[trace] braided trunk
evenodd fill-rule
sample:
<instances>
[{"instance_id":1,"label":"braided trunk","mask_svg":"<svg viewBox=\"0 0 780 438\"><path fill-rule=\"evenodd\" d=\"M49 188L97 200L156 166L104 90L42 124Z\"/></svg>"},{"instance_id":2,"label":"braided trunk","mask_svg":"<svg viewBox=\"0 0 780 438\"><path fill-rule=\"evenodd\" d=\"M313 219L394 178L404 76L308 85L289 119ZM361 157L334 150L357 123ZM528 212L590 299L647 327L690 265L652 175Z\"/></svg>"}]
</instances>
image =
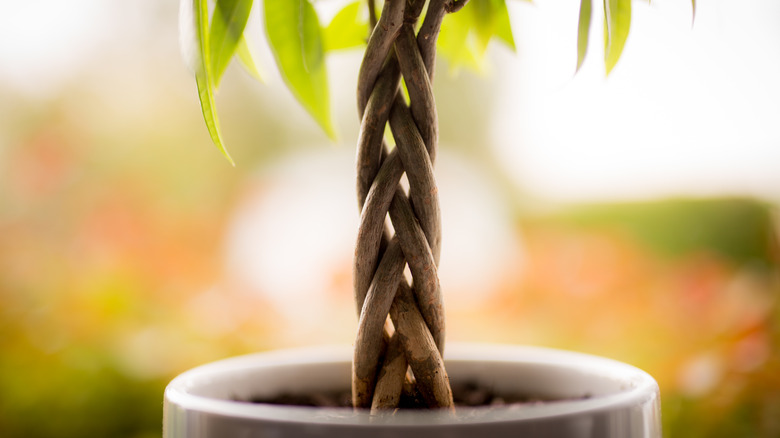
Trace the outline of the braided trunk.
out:
<instances>
[{"instance_id":1,"label":"braided trunk","mask_svg":"<svg viewBox=\"0 0 780 438\"><path fill-rule=\"evenodd\" d=\"M359 73L357 99L361 122L357 158L357 192L361 215L354 260L354 289L359 321L353 364L352 386L353 406L375 410L396 408L403 391L420 394L429 406L452 408L452 395L442 358L444 343L444 315L437 269L439 260L441 236L439 204L433 168L437 148L438 122L431 84L435 55L435 45L444 15L462 7L467 1L431 0L418 35L414 30L426 0L386 0L378 23L372 16L373 28ZM389 123L395 145L393 149L384 142L385 127ZM398 91L402 75L409 94L409 105ZM409 191L401 189L400 181L405 173L408 179ZM411 286L404 275L405 266L412 274ZM389 214L394 234L385 225Z\"/></svg>"}]
</instances>

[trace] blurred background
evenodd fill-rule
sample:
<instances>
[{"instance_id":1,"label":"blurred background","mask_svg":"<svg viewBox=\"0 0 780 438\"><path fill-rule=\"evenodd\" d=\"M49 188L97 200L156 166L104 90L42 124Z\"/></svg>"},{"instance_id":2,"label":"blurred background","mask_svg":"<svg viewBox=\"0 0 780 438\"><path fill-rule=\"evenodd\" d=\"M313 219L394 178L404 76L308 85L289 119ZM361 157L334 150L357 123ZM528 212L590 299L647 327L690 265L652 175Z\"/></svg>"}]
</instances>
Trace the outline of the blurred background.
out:
<instances>
[{"instance_id":1,"label":"blurred background","mask_svg":"<svg viewBox=\"0 0 780 438\"><path fill-rule=\"evenodd\" d=\"M211 144L199 111L194 81L178 52L178 2L149 0L127 2L30 0L4 3L0 23L0 437L159 437L163 390L168 380L192 366L233 355L301 345L352 343L356 326L351 294L351 259L358 214L354 191L354 149L358 127L353 93L360 52L337 53L329 59L332 104L340 141L330 142L290 95L275 72L258 26L254 48L263 60L265 84L258 84L234 64L229 70L217 97L224 137L237 165L233 169ZM780 291L777 210L780 186L780 3L772 0L700 0L693 27L689 1L634 2L634 20L623 58L607 80L598 50L593 50L575 77L577 0L532 2L509 2L518 53L496 45L485 63L461 70L440 61L435 82L441 126L441 152L437 165L445 231L441 267L450 341L518 343L572 349L623 360L649 371L661 384L665 436L780 437ZM319 1L325 16L334 3Z\"/></svg>"}]
</instances>

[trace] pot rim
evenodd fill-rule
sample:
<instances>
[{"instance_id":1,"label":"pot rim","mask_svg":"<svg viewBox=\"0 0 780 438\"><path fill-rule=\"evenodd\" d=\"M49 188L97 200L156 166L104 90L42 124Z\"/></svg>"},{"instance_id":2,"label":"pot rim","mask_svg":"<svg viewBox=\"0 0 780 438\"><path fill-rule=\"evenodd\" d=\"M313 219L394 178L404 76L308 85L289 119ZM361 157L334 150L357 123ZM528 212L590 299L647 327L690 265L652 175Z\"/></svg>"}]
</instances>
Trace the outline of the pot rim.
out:
<instances>
[{"instance_id":1,"label":"pot rim","mask_svg":"<svg viewBox=\"0 0 780 438\"><path fill-rule=\"evenodd\" d=\"M486 362L564 368L582 376L613 380L621 386L619 392L579 399L513 406L458 408L455 415L443 410L399 410L393 415L370 415L368 411L346 408L287 406L251 403L204 396L193 393L198 387L228 373L239 373L261 368L285 367L323 363L341 363L352 361L352 346L322 346L287 349L256 353L224 359L196 367L175 377L165 389L165 402L187 411L203 412L215 415L272 422L285 422L352 425L382 424L402 426L411 425L473 424L550 418L643 406L647 405L650 400L658 398L658 385L649 374L631 365L603 357L577 352L542 347L494 344L452 343L445 351L445 363L481 364Z\"/></svg>"}]
</instances>

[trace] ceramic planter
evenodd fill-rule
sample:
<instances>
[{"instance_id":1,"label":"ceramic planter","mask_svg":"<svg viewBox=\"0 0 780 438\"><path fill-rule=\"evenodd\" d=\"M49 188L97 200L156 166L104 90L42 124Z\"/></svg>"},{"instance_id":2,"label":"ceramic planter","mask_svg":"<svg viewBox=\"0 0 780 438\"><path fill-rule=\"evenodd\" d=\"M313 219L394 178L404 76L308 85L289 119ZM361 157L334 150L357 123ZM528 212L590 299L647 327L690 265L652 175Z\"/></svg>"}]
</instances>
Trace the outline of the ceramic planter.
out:
<instances>
[{"instance_id":1,"label":"ceramic planter","mask_svg":"<svg viewBox=\"0 0 780 438\"><path fill-rule=\"evenodd\" d=\"M457 437L644 438L661 438L659 387L650 375L630 365L599 357L572 352L532 347L455 344L447 347L445 362L451 382L475 381L504 393L532 394L546 398L560 398L564 401L492 408L458 408L455 414L433 411L400 411L391 416L378 417L346 408L318 408L254 404L236 401L288 392L298 393L349 388L352 350L347 347L322 347L262 353L222 360L190 370L175 378L166 388L164 403L164 438L355 437L392 437L415 438Z\"/></svg>"}]
</instances>

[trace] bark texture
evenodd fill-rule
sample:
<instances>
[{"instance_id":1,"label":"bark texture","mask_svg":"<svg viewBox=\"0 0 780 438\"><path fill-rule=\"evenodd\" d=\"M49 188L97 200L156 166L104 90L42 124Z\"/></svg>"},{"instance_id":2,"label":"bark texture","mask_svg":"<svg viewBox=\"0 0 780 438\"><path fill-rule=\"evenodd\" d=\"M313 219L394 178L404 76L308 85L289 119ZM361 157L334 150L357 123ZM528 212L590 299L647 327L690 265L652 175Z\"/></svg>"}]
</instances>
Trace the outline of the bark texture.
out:
<instances>
[{"instance_id":1,"label":"bark texture","mask_svg":"<svg viewBox=\"0 0 780 438\"><path fill-rule=\"evenodd\" d=\"M386 0L381 15L373 27L358 77L357 103L361 122L357 156L357 194L361 215L354 260L354 290L359 322L353 363L352 394L354 406L376 410L396 408L402 391L416 391L433 407L453 408L452 394L442 359L444 344L444 315L437 269L440 252L441 237L438 192L433 172L438 140L438 121L431 84L435 55L435 46L442 20L446 13L460 9L468 1L430 0L425 17L416 35L414 30L426 0ZM385 143L385 127L389 124L395 144L392 148ZM398 91L402 76L408 92L409 104ZM400 187L403 174L408 179L408 192ZM411 274L411 285L404 274L406 267ZM389 216L394 233L386 225Z\"/></svg>"}]
</instances>

